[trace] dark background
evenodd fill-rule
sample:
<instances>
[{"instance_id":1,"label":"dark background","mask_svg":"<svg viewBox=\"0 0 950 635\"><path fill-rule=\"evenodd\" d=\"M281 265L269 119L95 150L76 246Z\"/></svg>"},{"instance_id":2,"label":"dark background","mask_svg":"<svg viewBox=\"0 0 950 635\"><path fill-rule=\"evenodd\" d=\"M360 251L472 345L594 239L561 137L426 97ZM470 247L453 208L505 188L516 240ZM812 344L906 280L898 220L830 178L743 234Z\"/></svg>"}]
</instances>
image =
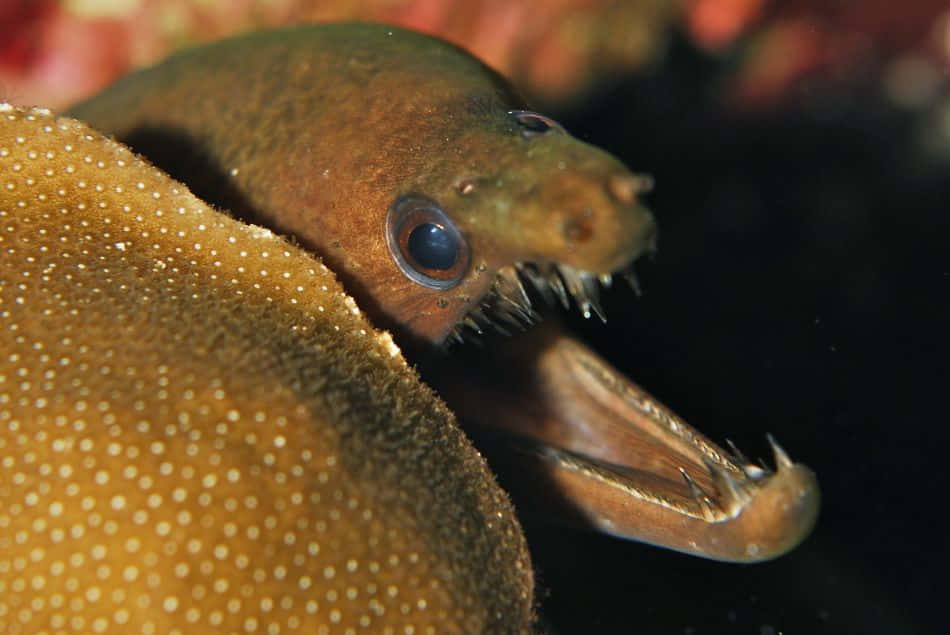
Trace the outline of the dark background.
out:
<instances>
[{"instance_id":1,"label":"dark background","mask_svg":"<svg viewBox=\"0 0 950 635\"><path fill-rule=\"evenodd\" d=\"M943 618L948 572L945 459L948 443L946 393L950 266L947 256L950 161L925 149L938 136L933 117L939 106L910 112L886 104L872 87L811 86L780 108L746 115L718 107L716 100L723 62L710 60L678 41L664 66L652 75L608 81L586 103L556 114L571 132L614 153L634 169L654 174L658 185L648 199L660 225L660 251L652 261L638 266L643 297L618 284L606 296L608 324L572 322L614 364L715 441L730 438L749 455L772 459L763 435L770 431L793 457L816 470L824 499L816 531L798 550L769 564L734 565L705 561L642 545L525 519L542 591L542 611L551 632L726 633L947 633Z\"/></svg>"}]
</instances>

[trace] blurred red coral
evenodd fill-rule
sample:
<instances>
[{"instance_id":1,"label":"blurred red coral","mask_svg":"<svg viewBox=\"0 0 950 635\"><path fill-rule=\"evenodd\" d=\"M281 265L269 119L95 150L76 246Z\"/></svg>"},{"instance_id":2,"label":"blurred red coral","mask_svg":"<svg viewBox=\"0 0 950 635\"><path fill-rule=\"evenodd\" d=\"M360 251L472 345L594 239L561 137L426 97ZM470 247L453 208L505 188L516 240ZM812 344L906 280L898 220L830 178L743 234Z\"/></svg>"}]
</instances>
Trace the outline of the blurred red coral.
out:
<instances>
[{"instance_id":1,"label":"blurred red coral","mask_svg":"<svg viewBox=\"0 0 950 635\"><path fill-rule=\"evenodd\" d=\"M892 69L906 67L907 60L914 59L917 68L930 68L919 76L936 85L942 80L945 85L950 64L950 9L945 0L908 0L897 6L889 0L844 0L832 3L821 0L787 0L770 3L765 20L748 34L749 46L730 82L730 96L734 103L755 106L771 104L787 98L807 78L818 78L827 86L843 92L852 86L878 84L893 101L906 103L902 96L887 94L891 87L900 86L903 91L916 90L905 82L888 82L887 78Z\"/></svg>"},{"instance_id":2,"label":"blurred red coral","mask_svg":"<svg viewBox=\"0 0 950 635\"><path fill-rule=\"evenodd\" d=\"M685 19L687 29L693 39L699 46L713 51L720 50L731 44L763 15L765 0L690 0L687 4Z\"/></svg>"},{"instance_id":3,"label":"blurred red coral","mask_svg":"<svg viewBox=\"0 0 950 635\"><path fill-rule=\"evenodd\" d=\"M443 37L470 50L537 96L546 99L565 99L587 88L592 81L606 72L637 68L654 60L663 49L671 28L679 14L678 4L667 0L640 0L634 3L604 0L550 0L543 2L492 0L476 3L417 0L393 4L376 17Z\"/></svg>"},{"instance_id":4,"label":"blurred red coral","mask_svg":"<svg viewBox=\"0 0 950 635\"><path fill-rule=\"evenodd\" d=\"M5 0L0 11L0 88L5 98L19 103L53 105L60 105L65 97L93 92L128 68L127 30L120 21L105 19L76 20L55 1Z\"/></svg>"},{"instance_id":5,"label":"blurred red coral","mask_svg":"<svg viewBox=\"0 0 950 635\"><path fill-rule=\"evenodd\" d=\"M44 21L49 15L57 10L57 6L53 0L1 0L0 5L0 33L4 37L0 41L0 69L16 71L27 68L41 50L39 37Z\"/></svg>"},{"instance_id":6,"label":"blurred red coral","mask_svg":"<svg viewBox=\"0 0 950 635\"><path fill-rule=\"evenodd\" d=\"M69 103L99 89L104 83L131 68L156 61L178 47L256 28L302 22L359 19L386 21L438 35L468 49L537 95L554 99L574 95L605 70L640 66L656 56L678 14L677 4L662 0L617 1L613 0L488 0L478 3L455 0L385 0L312 2L308 0L232 0L226 3L210 3L197 0L125 0L109 4L100 0L0 0L0 86L7 98L19 103L42 103L55 107Z\"/></svg>"},{"instance_id":7,"label":"blurred red coral","mask_svg":"<svg viewBox=\"0 0 950 635\"><path fill-rule=\"evenodd\" d=\"M898 7L888 0L675 0L436 0L234 0L220 3L189 0L0 0L0 97L22 104L39 103L57 108L89 94L127 70L159 60L176 48L256 28L301 22L361 19L386 21L438 35L474 52L537 98L563 101L581 93L606 73L634 71L660 58L678 23L693 43L711 53L730 52L731 78L724 84L727 100L747 106L774 104L794 92L803 79L822 75L831 86L888 75L887 67L916 69L918 75L940 82L950 61L950 11L945 0L907 0ZM880 83L913 92L896 72L889 72L894 81ZM915 65L904 64L906 55L914 55Z\"/></svg>"}]
</instances>

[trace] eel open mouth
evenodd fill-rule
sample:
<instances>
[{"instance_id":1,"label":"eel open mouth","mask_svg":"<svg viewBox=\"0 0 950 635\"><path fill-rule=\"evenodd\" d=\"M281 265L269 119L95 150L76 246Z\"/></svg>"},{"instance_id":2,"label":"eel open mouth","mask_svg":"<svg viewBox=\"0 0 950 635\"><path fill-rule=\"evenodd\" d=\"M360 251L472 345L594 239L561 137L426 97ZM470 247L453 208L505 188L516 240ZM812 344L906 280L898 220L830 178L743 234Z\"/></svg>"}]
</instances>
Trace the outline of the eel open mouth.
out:
<instances>
[{"instance_id":1,"label":"eel open mouth","mask_svg":"<svg viewBox=\"0 0 950 635\"><path fill-rule=\"evenodd\" d=\"M807 467L793 462L770 436L775 467L751 463L733 446L725 450L672 413L583 344L548 320L495 347L456 347L425 374L463 421L488 431L490 441L501 437L490 430L505 430L506 459L489 456L516 498L557 508L559 514L617 536L644 541L691 554L724 561L748 562L772 559L792 549L806 537L816 521L820 497L816 477ZM506 334L539 321L531 297L537 295L568 307L572 300L584 315L605 317L599 301L599 286L612 279L564 266L521 263L500 269L492 290L477 309L462 320L452 335L457 342L492 328ZM509 464L512 476L504 479Z\"/></svg>"}]
</instances>

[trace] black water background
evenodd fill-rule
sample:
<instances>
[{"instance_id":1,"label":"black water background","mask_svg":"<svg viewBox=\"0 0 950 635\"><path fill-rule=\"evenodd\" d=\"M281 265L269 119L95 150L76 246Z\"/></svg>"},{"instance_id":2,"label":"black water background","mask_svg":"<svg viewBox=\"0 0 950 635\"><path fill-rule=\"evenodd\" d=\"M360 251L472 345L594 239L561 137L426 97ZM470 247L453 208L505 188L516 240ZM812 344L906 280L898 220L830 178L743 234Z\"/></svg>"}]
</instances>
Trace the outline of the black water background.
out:
<instances>
[{"instance_id":1,"label":"black water background","mask_svg":"<svg viewBox=\"0 0 950 635\"><path fill-rule=\"evenodd\" d=\"M753 456L770 457L763 433L771 431L795 459L810 465L818 474L824 499L817 530L799 550L774 562L752 566L712 563L624 541L529 521L527 528L544 595L542 609L552 633L818 633L946 633L943 605L950 551L944 511L949 414L945 405L950 307L950 159L926 153L928 113L902 110L887 103L875 88L816 86L792 103L752 115L720 106L722 64L675 44L669 60L652 74L608 81L589 101L557 114L572 132L619 155L630 167L654 174L658 186L648 199L660 223L660 250L653 262L639 266L644 295L638 299L621 286L607 295L608 326L573 322L612 362L715 440L731 439Z\"/></svg>"}]
</instances>

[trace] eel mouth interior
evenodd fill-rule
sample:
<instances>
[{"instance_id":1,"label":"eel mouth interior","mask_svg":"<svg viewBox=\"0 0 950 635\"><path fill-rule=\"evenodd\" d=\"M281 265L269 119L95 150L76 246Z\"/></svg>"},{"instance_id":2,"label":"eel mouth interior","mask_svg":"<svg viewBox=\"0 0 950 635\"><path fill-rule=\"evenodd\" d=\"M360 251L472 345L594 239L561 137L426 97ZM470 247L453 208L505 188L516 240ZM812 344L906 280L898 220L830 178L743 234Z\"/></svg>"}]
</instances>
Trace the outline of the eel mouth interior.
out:
<instances>
[{"instance_id":1,"label":"eel mouth interior","mask_svg":"<svg viewBox=\"0 0 950 635\"><path fill-rule=\"evenodd\" d=\"M579 341L547 323L484 353L479 361L448 356L431 380L464 422L503 431L515 458L506 458L514 477L516 494L543 501L542 507L556 507L557 513L612 534L718 560L745 562L770 559L790 550L808 535L817 517L820 496L813 472L794 462L769 435L775 467L750 462L733 444L724 450L674 414ZM585 317L606 318L600 302L600 287L610 285L613 276L592 274L563 264L520 263L502 268L484 300L455 327L450 339L457 342L479 338L487 329L509 334L539 322L540 315L532 306L532 295L569 307L573 302ZM619 274L640 292L632 268Z\"/></svg>"}]
</instances>

